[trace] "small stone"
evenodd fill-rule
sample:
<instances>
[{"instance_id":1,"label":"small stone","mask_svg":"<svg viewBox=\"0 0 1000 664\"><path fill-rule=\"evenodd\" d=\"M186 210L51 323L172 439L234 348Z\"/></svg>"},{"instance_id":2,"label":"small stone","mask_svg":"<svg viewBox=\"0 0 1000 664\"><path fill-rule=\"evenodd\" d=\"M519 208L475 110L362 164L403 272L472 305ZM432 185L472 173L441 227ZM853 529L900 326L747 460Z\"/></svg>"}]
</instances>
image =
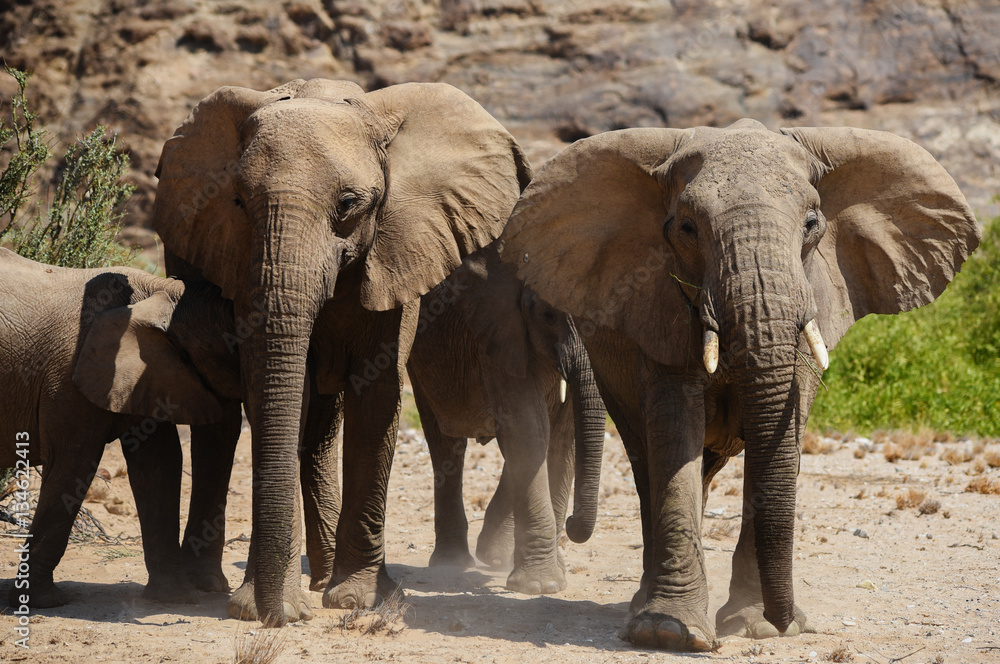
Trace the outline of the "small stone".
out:
<instances>
[{"instance_id":1,"label":"small stone","mask_svg":"<svg viewBox=\"0 0 1000 664\"><path fill-rule=\"evenodd\" d=\"M852 532L854 536L862 538L867 539L869 538L869 534L865 531L859 528Z\"/></svg>"},{"instance_id":2,"label":"small stone","mask_svg":"<svg viewBox=\"0 0 1000 664\"><path fill-rule=\"evenodd\" d=\"M962 640L962 643L969 643L973 641L973 638L971 637L967 637Z\"/></svg>"},{"instance_id":3,"label":"small stone","mask_svg":"<svg viewBox=\"0 0 1000 664\"><path fill-rule=\"evenodd\" d=\"M842 623L845 626L856 626L857 623L855 621L847 620L843 620Z\"/></svg>"},{"instance_id":4,"label":"small stone","mask_svg":"<svg viewBox=\"0 0 1000 664\"><path fill-rule=\"evenodd\" d=\"M858 588L871 590L877 591L877 586L870 580L865 580L855 586Z\"/></svg>"}]
</instances>

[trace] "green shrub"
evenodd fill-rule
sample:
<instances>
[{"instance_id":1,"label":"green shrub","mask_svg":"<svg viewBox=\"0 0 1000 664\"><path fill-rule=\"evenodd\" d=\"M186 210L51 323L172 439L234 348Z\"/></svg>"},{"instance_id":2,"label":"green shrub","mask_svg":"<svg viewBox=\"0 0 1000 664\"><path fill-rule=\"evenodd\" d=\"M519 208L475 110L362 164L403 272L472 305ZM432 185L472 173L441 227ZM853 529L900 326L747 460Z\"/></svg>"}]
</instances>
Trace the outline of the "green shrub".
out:
<instances>
[{"instance_id":1,"label":"green shrub","mask_svg":"<svg viewBox=\"0 0 1000 664\"><path fill-rule=\"evenodd\" d=\"M18 91L11 99L10 123L0 118L0 146L11 152L11 157L0 176L0 241L21 255L41 262L68 267L99 267L132 261L136 250L124 248L115 241L124 212L124 205L135 188L123 182L128 171L129 159L118 151L115 136L107 136L107 128L99 126L67 149L53 179L51 200L37 200L35 189L35 173L52 155L46 143L44 130L36 127L37 115L29 110L24 96L28 75L16 70L4 68L18 82Z\"/></svg>"},{"instance_id":2,"label":"green shrub","mask_svg":"<svg viewBox=\"0 0 1000 664\"><path fill-rule=\"evenodd\" d=\"M857 323L831 354L831 367L823 376L829 391L821 389L810 417L810 428L867 431L879 428L932 429L992 436L1000 435L1000 217L985 226L983 240L952 283L934 303L914 311L894 316L869 316Z\"/></svg>"}]
</instances>

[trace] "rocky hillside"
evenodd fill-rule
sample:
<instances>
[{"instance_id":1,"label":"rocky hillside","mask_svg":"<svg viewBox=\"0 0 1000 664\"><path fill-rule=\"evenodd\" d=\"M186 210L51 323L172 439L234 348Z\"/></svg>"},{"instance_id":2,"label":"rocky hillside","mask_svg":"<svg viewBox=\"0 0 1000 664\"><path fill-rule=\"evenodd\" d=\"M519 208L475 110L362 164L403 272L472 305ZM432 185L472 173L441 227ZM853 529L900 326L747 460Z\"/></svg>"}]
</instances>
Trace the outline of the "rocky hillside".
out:
<instances>
[{"instance_id":1,"label":"rocky hillside","mask_svg":"<svg viewBox=\"0 0 1000 664\"><path fill-rule=\"evenodd\" d=\"M266 89L293 78L351 78L369 89L405 81L445 81L465 90L505 123L524 145L536 167L566 143L597 132L631 126L725 125L747 115L775 128L785 125L850 125L889 130L919 141L946 165L982 216L999 213L991 197L1000 191L1000 7L994 0L838 0L829 2L746 0L632 0L334 0L262 1L0 0L0 53L9 65L33 71L32 93L53 134L65 141L101 122L118 131L131 154L138 193L130 207L131 236L149 247L153 239L145 227L156 185L153 174L162 144L198 100L224 84ZM0 93L10 93L9 78Z\"/></svg>"}]
</instances>

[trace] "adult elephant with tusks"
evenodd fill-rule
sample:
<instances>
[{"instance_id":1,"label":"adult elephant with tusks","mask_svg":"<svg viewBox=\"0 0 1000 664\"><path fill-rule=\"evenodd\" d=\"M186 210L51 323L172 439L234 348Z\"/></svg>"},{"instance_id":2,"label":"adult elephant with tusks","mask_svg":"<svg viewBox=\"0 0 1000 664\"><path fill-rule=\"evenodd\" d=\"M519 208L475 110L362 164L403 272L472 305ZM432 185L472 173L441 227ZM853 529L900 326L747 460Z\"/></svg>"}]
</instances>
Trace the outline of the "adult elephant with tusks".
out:
<instances>
[{"instance_id":1,"label":"adult elephant with tusks","mask_svg":"<svg viewBox=\"0 0 1000 664\"><path fill-rule=\"evenodd\" d=\"M829 352L855 320L869 313L896 313L926 304L939 295L980 240L974 215L953 180L929 153L910 141L888 133L849 128L796 128L774 133L752 119L724 128L618 130L581 140L546 163L523 194L504 232L504 260L520 266L519 275L547 301L573 315L584 339L601 394L626 443L639 495L644 543L642 580L633 599L623 637L637 645L682 650L711 650L717 632L762 638L808 630L808 622L794 602L792 570L796 480L802 434ZM707 616L708 596L700 534L704 499L712 476L745 447L743 523L734 557L729 599L711 623Z\"/></svg>"},{"instance_id":2,"label":"adult elephant with tusks","mask_svg":"<svg viewBox=\"0 0 1000 664\"><path fill-rule=\"evenodd\" d=\"M393 588L384 567L384 523L386 486L395 444L402 370L415 332L419 296L444 279L466 256L496 238L527 179L528 167L516 142L490 114L459 90L444 84L403 84L366 94L354 83L317 79L294 81L265 92L236 87L221 88L200 102L163 148L157 174L160 179L153 222L167 249L220 287L235 302L245 405L253 436L253 534L246 580L230 599L229 614L279 625L311 615L300 581L300 547L296 493L300 429L323 429L333 395L344 391L344 500L337 528L335 564L323 602L330 607L370 606ZM313 464L316 451L305 448L301 454ZM325 437L305 435L306 446Z\"/></svg>"}]
</instances>

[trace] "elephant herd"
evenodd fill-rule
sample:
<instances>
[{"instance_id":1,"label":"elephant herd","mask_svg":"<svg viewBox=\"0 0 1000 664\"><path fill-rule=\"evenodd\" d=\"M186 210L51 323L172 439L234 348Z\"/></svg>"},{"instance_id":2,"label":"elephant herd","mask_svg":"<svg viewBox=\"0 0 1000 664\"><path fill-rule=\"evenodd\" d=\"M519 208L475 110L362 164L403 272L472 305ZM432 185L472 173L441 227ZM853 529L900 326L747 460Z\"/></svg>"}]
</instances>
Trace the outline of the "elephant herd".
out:
<instances>
[{"instance_id":1,"label":"elephant herd","mask_svg":"<svg viewBox=\"0 0 1000 664\"><path fill-rule=\"evenodd\" d=\"M679 650L710 650L720 635L792 635L810 629L792 594L793 529L800 441L829 352L854 321L870 313L896 313L926 304L939 295L980 240L976 219L954 181L926 150L890 133L849 128L796 128L773 132L751 119L724 128L622 129L576 141L534 173L514 138L474 100L446 84L407 83L367 93L351 82L300 79L265 92L226 86L203 99L162 148L153 223L165 246L168 280L127 268L79 270L40 265L0 248L0 468L20 463L14 440L30 439L29 464L44 467L32 532L30 591L11 588L10 602L45 607L67 602L52 577L105 444L120 437L139 516L149 580L144 595L166 602L193 601L199 591L229 590L221 565L227 488L244 409L251 428L253 457L252 539L245 580L229 599L228 614L277 626L312 616L300 580L300 496L312 586L327 607L373 606L394 589L383 556L385 510L404 376L409 375L435 470L435 564L473 565L462 497L462 466L468 438L497 439L506 462L475 553L484 563L513 563L507 587L528 594L559 592L568 582L557 544L573 486L573 506L564 530L573 541L586 541L595 525L606 410L618 427L633 469L642 520L643 574L630 606L625 638L638 646ZM744 508L728 601L710 621L700 522L709 484L729 458L745 450ZM191 424L192 498L185 533L179 533L181 455L175 423ZM343 428L342 460L335 438Z\"/></svg>"}]
</instances>

